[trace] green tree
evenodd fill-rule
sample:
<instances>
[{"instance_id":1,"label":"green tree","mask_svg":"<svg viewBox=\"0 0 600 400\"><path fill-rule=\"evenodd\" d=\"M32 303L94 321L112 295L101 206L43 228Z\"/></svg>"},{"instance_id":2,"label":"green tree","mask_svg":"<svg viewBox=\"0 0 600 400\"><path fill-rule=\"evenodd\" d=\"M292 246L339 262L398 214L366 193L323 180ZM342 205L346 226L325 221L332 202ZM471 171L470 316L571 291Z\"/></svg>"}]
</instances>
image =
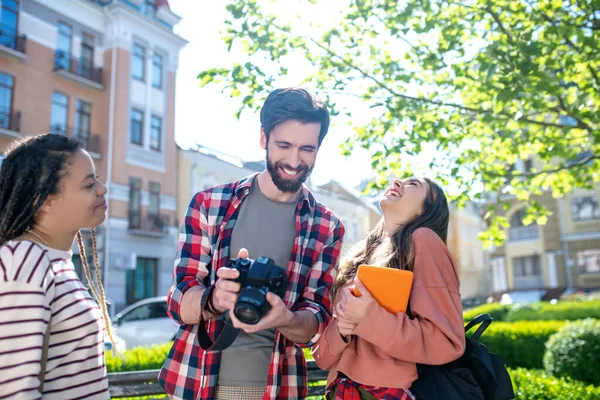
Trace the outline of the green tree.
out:
<instances>
[{"instance_id":1,"label":"green tree","mask_svg":"<svg viewBox=\"0 0 600 400\"><path fill-rule=\"evenodd\" d=\"M306 84L324 93L336 113L360 113L361 109L342 107L338 96L352 95L364 100L364 108L373 118L366 123L354 123L355 134L345 142L342 151L348 155L357 145L369 150L373 167L380 174L374 186L383 184L390 171L412 173L401 161L405 155L431 158L429 166L442 182L453 181L459 188L456 200L460 205L471 198L482 199L486 193L515 195L526 204L525 223L545 223L549 212L535 201L535 196L547 190L559 197L577 187L589 187L600 180L600 0L424 0L404 1L382 0L350 0L343 19L312 37L295 33L293 21L282 21L278 16L267 13L257 0L231 0L226 7L230 14L223 37L228 48L242 49L248 59L227 68L210 69L199 74L201 86L211 83L219 83L230 96L242 98L240 110L257 108L277 77L288 73L286 60L290 54L301 54L314 68L306 70ZM485 243L501 243L508 221L497 213L502 204L491 205L487 214L489 229L482 237ZM536 159L542 167L522 173L510 168L517 160ZM305 7L329 6L331 0L305 0ZM309 11L301 18L311 18Z\"/></svg>"}]
</instances>

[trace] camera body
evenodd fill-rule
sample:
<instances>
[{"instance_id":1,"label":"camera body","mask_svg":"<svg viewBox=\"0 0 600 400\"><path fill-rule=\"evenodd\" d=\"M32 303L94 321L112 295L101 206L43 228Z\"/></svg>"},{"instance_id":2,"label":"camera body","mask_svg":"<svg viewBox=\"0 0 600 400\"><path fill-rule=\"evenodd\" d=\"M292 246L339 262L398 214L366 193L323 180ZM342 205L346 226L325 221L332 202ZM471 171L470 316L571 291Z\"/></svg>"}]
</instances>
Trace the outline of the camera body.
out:
<instances>
[{"instance_id":1,"label":"camera body","mask_svg":"<svg viewBox=\"0 0 600 400\"><path fill-rule=\"evenodd\" d=\"M240 283L241 287L234 309L234 314L242 323L253 325L258 323L261 319L270 309L270 305L266 299L266 294L271 291L283 299L287 290L289 284L289 280L286 269L280 267L275 264L274 260L266 257L260 257L254 260L245 258L238 258L230 262L230 267L239 270L239 277L233 281Z\"/></svg>"}]
</instances>

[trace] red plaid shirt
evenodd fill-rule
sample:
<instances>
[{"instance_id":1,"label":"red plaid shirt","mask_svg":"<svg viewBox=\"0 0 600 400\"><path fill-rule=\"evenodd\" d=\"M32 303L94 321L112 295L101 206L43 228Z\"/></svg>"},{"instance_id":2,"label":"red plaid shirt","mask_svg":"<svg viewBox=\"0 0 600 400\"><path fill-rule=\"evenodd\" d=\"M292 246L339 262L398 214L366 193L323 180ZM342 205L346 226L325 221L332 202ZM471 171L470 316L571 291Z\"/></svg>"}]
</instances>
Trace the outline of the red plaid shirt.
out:
<instances>
[{"instance_id":1,"label":"red plaid shirt","mask_svg":"<svg viewBox=\"0 0 600 400\"><path fill-rule=\"evenodd\" d=\"M181 321L181 299L186 291L197 285L208 287L216 282L216 269L228 265L231 235L237 218L239 207L252 186L254 175L244 179L198 193L192 199L181 228L178 250L175 263L175 283L168 295L168 312L171 318L182 324L167 358L159 374L159 381L166 393L177 399L193 400L200 399L213 400L218 379L221 352L216 351L203 351L199 345L197 337L198 324L186 325ZM306 310L313 312L318 321L318 332L309 342L300 344L289 341L277 331L268 374L268 382L264 400L300 398L306 397L307 375L306 361L301 347L310 347L316 343L330 319L330 292L341 247L344 227L335 214L316 201L308 189L304 188L296 210L296 221L297 233L288 270L290 284L284 302L291 311ZM222 317L207 322L208 335L215 341L224 326Z\"/></svg>"},{"instance_id":2,"label":"red plaid shirt","mask_svg":"<svg viewBox=\"0 0 600 400\"><path fill-rule=\"evenodd\" d=\"M399 388L383 388L359 384L344 376L342 376L335 379L326 389L326 395L335 390L335 400L361 400L361 396L358 388L364 389L374 397L374 398L382 400L413 400L413 397L404 390Z\"/></svg>"}]
</instances>

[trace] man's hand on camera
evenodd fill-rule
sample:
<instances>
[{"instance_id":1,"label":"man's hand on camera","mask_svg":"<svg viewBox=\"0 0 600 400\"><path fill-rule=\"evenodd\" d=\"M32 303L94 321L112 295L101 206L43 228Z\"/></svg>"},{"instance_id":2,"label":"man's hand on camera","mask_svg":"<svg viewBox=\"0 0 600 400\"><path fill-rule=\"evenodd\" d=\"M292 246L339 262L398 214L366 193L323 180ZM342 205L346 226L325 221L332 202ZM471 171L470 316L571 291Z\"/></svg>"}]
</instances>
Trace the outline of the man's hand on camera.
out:
<instances>
[{"instance_id":1,"label":"man's hand on camera","mask_svg":"<svg viewBox=\"0 0 600 400\"><path fill-rule=\"evenodd\" d=\"M234 268L222 267L217 270L217 280L210 300L212 307L219 315L234 307L238 294L241 289L240 283L232 281L239 276L239 271ZM238 258L248 258L248 253L246 249L241 249L238 254Z\"/></svg>"},{"instance_id":2,"label":"man's hand on camera","mask_svg":"<svg viewBox=\"0 0 600 400\"><path fill-rule=\"evenodd\" d=\"M272 292L267 292L266 299L272 307L270 309L257 324L253 325L245 324L238 320L234 314L232 305L229 312L234 327L244 330L247 333L255 333L259 331L276 328L278 329L292 325L294 321L294 313L288 309L282 299Z\"/></svg>"}]
</instances>

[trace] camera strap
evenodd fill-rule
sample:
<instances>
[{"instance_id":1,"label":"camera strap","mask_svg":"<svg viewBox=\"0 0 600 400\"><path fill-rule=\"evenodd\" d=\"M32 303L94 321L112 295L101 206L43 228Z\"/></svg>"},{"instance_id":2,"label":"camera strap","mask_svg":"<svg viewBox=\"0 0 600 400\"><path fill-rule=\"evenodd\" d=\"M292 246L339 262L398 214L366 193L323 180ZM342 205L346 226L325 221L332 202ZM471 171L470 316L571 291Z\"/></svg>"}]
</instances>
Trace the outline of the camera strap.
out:
<instances>
[{"instance_id":1,"label":"camera strap","mask_svg":"<svg viewBox=\"0 0 600 400\"><path fill-rule=\"evenodd\" d=\"M201 319L198 330L198 337L199 343L203 350L208 351L222 351L229 347L234 341L238 334L239 329L234 327L227 311L224 315L225 324L220 334L214 342L212 341L207 332L205 321Z\"/></svg>"}]
</instances>

